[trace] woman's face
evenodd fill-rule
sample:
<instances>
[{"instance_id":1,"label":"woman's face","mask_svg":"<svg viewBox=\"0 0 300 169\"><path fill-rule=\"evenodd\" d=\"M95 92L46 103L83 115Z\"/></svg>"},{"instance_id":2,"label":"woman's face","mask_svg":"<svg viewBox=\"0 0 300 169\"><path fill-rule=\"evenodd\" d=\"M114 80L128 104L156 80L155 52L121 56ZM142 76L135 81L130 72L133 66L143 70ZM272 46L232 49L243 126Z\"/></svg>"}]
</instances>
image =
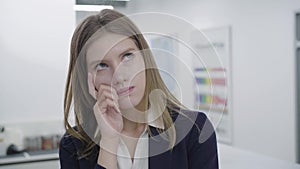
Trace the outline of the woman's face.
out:
<instances>
[{"instance_id":1,"label":"woman's face","mask_svg":"<svg viewBox=\"0 0 300 169\"><path fill-rule=\"evenodd\" d=\"M100 84L110 86L115 89L118 95L119 99L119 105L121 110L130 109L139 104L142 99L144 95L146 81L145 68L144 60L140 51L132 39L131 39L126 36L112 33L108 33L103 35L92 43L88 48L86 53L87 65L88 71L92 73L94 78L94 84L97 91Z\"/></svg>"}]
</instances>

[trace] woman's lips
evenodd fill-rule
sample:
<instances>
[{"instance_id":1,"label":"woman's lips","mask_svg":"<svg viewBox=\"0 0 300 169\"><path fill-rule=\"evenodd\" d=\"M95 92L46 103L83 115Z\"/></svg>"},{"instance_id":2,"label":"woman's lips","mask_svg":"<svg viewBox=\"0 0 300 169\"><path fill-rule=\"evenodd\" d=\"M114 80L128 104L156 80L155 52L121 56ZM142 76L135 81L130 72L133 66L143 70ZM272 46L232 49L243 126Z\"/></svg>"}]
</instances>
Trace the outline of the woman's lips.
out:
<instances>
[{"instance_id":1,"label":"woman's lips","mask_svg":"<svg viewBox=\"0 0 300 169\"><path fill-rule=\"evenodd\" d=\"M118 90L117 93L119 96L123 96L128 94L131 93L134 88L133 86L129 86L131 87L126 87Z\"/></svg>"}]
</instances>

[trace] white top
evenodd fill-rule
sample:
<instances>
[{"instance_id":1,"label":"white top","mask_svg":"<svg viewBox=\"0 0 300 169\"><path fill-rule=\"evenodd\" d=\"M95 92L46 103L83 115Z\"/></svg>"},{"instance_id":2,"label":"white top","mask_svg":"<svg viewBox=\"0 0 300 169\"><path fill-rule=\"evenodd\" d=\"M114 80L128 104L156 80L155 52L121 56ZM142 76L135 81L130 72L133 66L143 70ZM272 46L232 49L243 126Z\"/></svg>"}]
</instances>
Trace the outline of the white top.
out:
<instances>
[{"instance_id":1,"label":"white top","mask_svg":"<svg viewBox=\"0 0 300 169\"><path fill-rule=\"evenodd\" d=\"M120 143L118 149L118 154L117 158L118 166L119 169L148 169L148 134L146 130L141 134L141 135L137 143L133 162L131 159L130 154L126 145L122 139L120 139Z\"/></svg>"},{"instance_id":2,"label":"white top","mask_svg":"<svg viewBox=\"0 0 300 169\"><path fill-rule=\"evenodd\" d=\"M149 139L147 131L146 127L143 133L142 133L137 142L136 149L135 148L134 158L132 162L131 157L128 149L125 143L121 138L120 141L117 153L118 154L117 158L118 168L121 169L148 169L148 148L149 143L148 141ZM161 116L158 118L151 121L147 124L156 128L164 129L163 120ZM153 114L149 112L149 119L153 119Z\"/></svg>"}]
</instances>

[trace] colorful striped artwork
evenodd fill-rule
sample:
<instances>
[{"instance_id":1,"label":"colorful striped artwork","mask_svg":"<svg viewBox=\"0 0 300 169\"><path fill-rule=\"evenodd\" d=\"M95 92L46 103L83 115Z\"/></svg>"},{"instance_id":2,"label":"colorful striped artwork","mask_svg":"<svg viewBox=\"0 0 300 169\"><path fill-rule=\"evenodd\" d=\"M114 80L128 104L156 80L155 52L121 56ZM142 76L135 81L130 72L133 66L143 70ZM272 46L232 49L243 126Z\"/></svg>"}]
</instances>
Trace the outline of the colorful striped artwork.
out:
<instances>
[{"instance_id":1,"label":"colorful striped artwork","mask_svg":"<svg viewBox=\"0 0 300 169\"><path fill-rule=\"evenodd\" d=\"M201 72L207 71L211 72L212 71L224 72L227 70L224 68L195 68L194 71L196 72L200 71Z\"/></svg>"},{"instance_id":2,"label":"colorful striped artwork","mask_svg":"<svg viewBox=\"0 0 300 169\"><path fill-rule=\"evenodd\" d=\"M196 97L196 99L197 103L206 104L214 104L227 105L227 100L226 98L222 98L218 96L203 94L198 94Z\"/></svg>"},{"instance_id":3,"label":"colorful striped artwork","mask_svg":"<svg viewBox=\"0 0 300 169\"><path fill-rule=\"evenodd\" d=\"M200 77L196 77L196 82L197 84L208 85L214 84L215 85L221 85L225 86L226 84L226 79L224 78L212 78Z\"/></svg>"},{"instance_id":4,"label":"colorful striped artwork","mask_svg":"<svg viewBox=\"0 0 300 169\"><path fill-rule=\"evenodd\" d=\"M196 74L195 78L196 84L199 90L202 86L201 93L196 92L195 95L195 104L197 105L201 105L203 109L204 107L209 108L207 109L213 108L217 108L221 106L227 106L227 97L223 95L225 94L223 92L211 93L211 88L207 88L210 86L214 85L216 91L222 91L226 90L227 86L227 77L224 76L225 68L219 67L211 68L207 68L199 67L194 69L194 70Z\"/></svg>"}]
</instances>

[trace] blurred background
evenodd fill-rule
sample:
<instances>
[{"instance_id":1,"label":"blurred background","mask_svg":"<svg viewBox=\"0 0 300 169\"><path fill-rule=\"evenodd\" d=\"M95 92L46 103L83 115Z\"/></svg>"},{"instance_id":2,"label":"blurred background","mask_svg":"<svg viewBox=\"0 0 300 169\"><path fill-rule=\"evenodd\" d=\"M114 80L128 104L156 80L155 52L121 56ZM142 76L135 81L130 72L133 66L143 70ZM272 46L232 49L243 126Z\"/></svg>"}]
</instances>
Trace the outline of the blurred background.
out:
<instances>
[{"instance_id":1,"label":"blurred background","mask_svg":"<svg viewBox=\"0 0 300 169\"><path fill-rule=\"evenodd\" d=\"M300 168L300 129L300 91L300 0L294 0L152 0L63 0L32 0L22 1L0 0L0 7L0 118L0 168L28 168L44 166L51 168L59 168L57 149L59 139L64 132L63 123L63 97L69 58L69 47L72 34L76 26L83 18L104 8L115 9L125 14L130 15L137 13L156 12L176 18L188 27L195 28L190 30L169 29L165 32L172 37L179 37L189 35L187 39L200 55L213 56L219 55L223 64L211 65L207 68L200 63L196 63L194 57L180 44L176 43L173 39L158 37L150 35L146 36L150 46L164 49L173 53L177 58L173 61L157 57L158 65L166 66L166 70L172 72L181 89L177 91L172 79L164 78L169 87L188 107L206 112L215 125L219 142L220 168ZM159 20L137 20L136 22L143 32L148 24L154 27L160 27ZM215 85L215 91L226 89L226 93L218 92L213 95L209 95L211 89L207 85ZM208 38L215 50L206 48L207 43L198 40L204 37ZM211 73L213 80L207 82L207 72ZM211 104L217 108L209 111L206 104ZM193 71L191 76L185 77L187 71ZM195 39L199 35L197 31L205 34ZM208 89L198 91L197 88Z\"/></svg>"}]
</instances>

